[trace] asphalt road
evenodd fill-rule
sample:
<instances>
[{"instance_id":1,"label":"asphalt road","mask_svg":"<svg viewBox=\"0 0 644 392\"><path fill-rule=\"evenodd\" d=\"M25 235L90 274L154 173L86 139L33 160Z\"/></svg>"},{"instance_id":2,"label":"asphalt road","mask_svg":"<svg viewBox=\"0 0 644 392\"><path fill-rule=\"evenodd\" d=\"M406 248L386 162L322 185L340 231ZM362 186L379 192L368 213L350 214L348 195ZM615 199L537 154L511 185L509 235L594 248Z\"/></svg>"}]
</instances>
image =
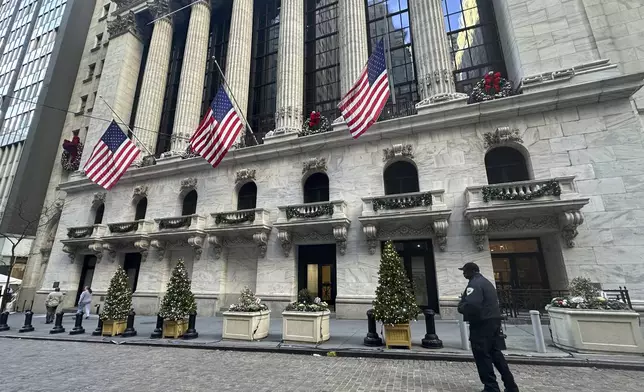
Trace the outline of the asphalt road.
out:
<instances>
[{"instance_id":1,"label":"asphalt road","mask_svg":"<svg viewBox=\"0 0 644 392\"><path fill-rule=\"evenodd\" d=\"M457 362L320 357L282 354L233 352L205 350L64 342L0 339L0 353L4 359L0 373L0 391L7 392L45 391L50 392L97 391L215 391L219 392L268 391L380 391L479 392L482 388L477 378L474 364ZM546 392L641 391L644 372L522 365L512 365L512 369L522 391Z\"/></svg>"}]
</instances>

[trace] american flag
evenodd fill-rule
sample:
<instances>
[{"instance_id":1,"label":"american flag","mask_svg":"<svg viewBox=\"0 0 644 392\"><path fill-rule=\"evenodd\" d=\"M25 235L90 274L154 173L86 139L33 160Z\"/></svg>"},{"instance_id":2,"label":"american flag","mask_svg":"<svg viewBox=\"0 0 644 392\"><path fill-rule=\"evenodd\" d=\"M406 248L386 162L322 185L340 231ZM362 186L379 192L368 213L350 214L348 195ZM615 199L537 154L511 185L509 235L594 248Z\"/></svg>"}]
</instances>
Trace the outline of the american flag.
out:
<instances>
[{"instance_id":1,"label":"american flag","mask_svg":"<svg viewBox=\"0 0 644 392\"><path fill-rule=\"evenodd\" d=\"M112 122L96 145L89 159L84 166L84 170L88 178L97 184L108 190L114 186L141 152L137 146L131 141L114 120Z\"/></svg>"},{"instance_id":2,"label":"american flag","mask_svg":"<svg viewBox=\"0 0 644 392\"><path fill-rule=\"evenodd\" d=\"M217 167L244 127L244 124L235 109L222 85L211 104L209 109L198 128L190 139L190 144L193 151L197 153L209 162L213 167Z\"/></svg>"},{"instance_id":3,"label":"american flag","mask_svg":"<svg viewBox=\"0 0 644 392\"><path fill-rule=\"evenodd\" d=\"M341 101L338 106L348 126L353 138L357 138L365 132L376 122L382 111L389 97L390 92L383 39L376 46L365 67L359 78L353 86Z\"/></svg>"}]
</instances>

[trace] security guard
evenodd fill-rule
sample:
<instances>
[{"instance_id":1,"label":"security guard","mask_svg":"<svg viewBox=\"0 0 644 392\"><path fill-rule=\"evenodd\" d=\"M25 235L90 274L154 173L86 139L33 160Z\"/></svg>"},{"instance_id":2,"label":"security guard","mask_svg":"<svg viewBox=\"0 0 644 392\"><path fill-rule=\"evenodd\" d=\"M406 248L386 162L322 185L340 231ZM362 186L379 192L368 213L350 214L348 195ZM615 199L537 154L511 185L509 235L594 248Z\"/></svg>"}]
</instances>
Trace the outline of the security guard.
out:
<instances>
[{"instance_id":1,"label":"security guard","mask_svg":"<svg viewBox=\"0 0 644 392\"><path fill-rule=\"evenodd\" d=\"M473 355L476 363L480 379L484 386L483 392L501 392L494 371L494 366L498 370L504 383L506 392L519 392L517 385L500 348L501 336L501 314L495 289L492 283L481 275L478 265L472 262L468 262L461 269L465 278L469 280L468 286L462 295L457 310L464 315L464 320L470 323L470 338Z\"/></svg>"}]
</instances>

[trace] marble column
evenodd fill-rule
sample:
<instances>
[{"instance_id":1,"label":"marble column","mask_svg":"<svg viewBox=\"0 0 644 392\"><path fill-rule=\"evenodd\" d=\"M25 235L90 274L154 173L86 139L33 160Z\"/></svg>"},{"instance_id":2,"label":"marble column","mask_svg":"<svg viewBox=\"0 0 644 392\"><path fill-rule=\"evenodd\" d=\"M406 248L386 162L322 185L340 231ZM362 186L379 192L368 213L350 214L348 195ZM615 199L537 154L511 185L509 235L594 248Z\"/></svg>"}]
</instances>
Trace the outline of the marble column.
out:
<instances>
[{"instance_id":1,"label":"marble column","mask_svg":"<svg viewBox=\"0 0 644 392\"><path fill-rule=\"evenodd\" d=\"M170 17L166 17L155 21L141 87L134 131L137 137L136 143L142 151L139 160L144 156L155 152L161 119L171 52L173 29ZM161 0L149 5L155 19L169 13L168 0Z\"/></svg>"},{"instance_id":2,"label":"marble column","mask_svg":"<svg viewBox=\"0 0 644 392\"><path fill-rule=\"evenodd\" d=\"M144 47L135 16L131 11L108 21L107 31L109 35L109 44L105 57L105 63L102 70L101 81L98 90L97 98L93 108L93 117L90 121L85 141L85 153L83 154L80 167L84 166L90 156L91 152L109 124L102 119L120 119L125 123L129 123L131 116L143 54ZM104 103L106 102L111 106L116 114Z\"/></svg>"},{"instance_id":3,"label":"marble column","mask_svg":"<svg viewBox=\"0 0 644 392\"><path fill-rule=\"evenodd\" d=\"M365 66L368 59L368 46L366 13L366 9L364 0L340 0L338 4L338 24L340 57L341 85L341 95L344 96L356 81Z\"/></svg>"},{"instance_id":4,"label":"marble column","mask_svg":"<svg viewBox=\"0 0 644 392\"><path fill-rule=\"evenodd\" d=\"M234 0L232 10L225 74L230 90L237 104L236 106L243 118L247 118L248 97L250 85L250 76L253 34L253 0ZM239 136L243 139L243 131Z\"/></svg>"},{"instance_id":5,"label":"marble column","mask_svg":"<svg viewBox=\"0 0 644 392\"><path fill-rule=\"evenodd\" d=\"M299 132L301 127L303 106L304 86L304 2L300 0L283 0L281 4L280 16L278 60L277 71L277 89L275 122L276 120L276 134L294 132Z\"/></svg>"},{"instance_id":6,"label":"marble column","mask_svg":"<svg viewBox=\"0 0 644 392\"><path fill-rule=\"evenodd\" d=\"M461 98L467 98L467 95L456 92L452 70L452 64L448 47L448 38L445 28L442 5L440 0L409 0L409 9L416 61L418 89L421 101L416 107L420 107Z\"/></svg>"},{"instance_id":7,"label":"marble column","mask_svg":"<svg viewBox=\"0 0 644 392\"><path fill-rule=\"evenodd\" d=\"M211 9L209 3L204 0L192 5L190 18L185 47L179 87L178 92L176 112L173 130L171 149L173 154L181 154L185 152L190 138L199 125L201 113L201 108L207 61Z\"/></svg>"}]
</instances>

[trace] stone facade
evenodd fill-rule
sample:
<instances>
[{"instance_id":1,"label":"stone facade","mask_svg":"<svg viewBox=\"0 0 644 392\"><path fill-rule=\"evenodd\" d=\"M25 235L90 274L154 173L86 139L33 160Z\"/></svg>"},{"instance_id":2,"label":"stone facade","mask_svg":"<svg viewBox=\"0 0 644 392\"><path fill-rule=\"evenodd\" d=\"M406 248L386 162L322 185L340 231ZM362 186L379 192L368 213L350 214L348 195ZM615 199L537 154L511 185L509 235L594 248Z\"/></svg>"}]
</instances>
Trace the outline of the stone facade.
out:
<instances>
[{"instance_id":1,"label":"stone facade","mask_svg":"<svg viewBox=\"0 0 644 392\"><path fill-rule=\"evenodd\" d=\"M335 244L335 310L338 318L364 318L377 286L381 240L431 240L431 267L437 282L428 289L436 291L442 318L454 318L457 298L466 284L457 268L472 260L480 265L485 276L494 277L489 239L539 238L550 289L564 289L571 278L584 275L608 289L626 285L635 303L644 298L641 222L644 211L639 200L644 196L643 126L633 105L644 75L631 72L627 62L606 58L596 45L588 43L595 31L587 9L593 1L561 1L543 9L543 18L529 19L516 9L537 7L523 1L494 2L509 74L520 83L520 95L467 106L463 99L431 100L433 92L422 95L430 100L415 115L379 122L357 141L351 140L346 124L335 124L333 131L303 138L275 139L265 145L231 150L215 171L201 157L160 159L156 165L131 169L105 197L103 223L92 226L96 209L91 206L98 188L79 172L67 178L51 178L66 196L47 266L33 307L38 310L51 283L59 281L62 290L74 294L79 286L85 254L97 256L92 285L99 303L116 268L123 266L127 253L142 253L133 305L139 314L155 314L176 259L183 257L191 277L200 315L211 315L235 301L243 286L249 286L278 314L301 288L300 245ZM128 59L112 65L98 88L127 122L135 64L141 43L131 30L110 41L109 51L129 51ZM512 147L526 159L529 180L521 183L487 185L486 154L499 146ZM410 162L417 170L420 193L400 196L386 194L384 172L396 162ZM528 31L537 46L537 35L555 35L564 21L569 28L581 22L576 41L546 45L554 54L530 60ZM330 181L327 202L305 204L303 185L315 173L325 173ZM237 211L239 191L251 181L257 185L256 208ZM195 213L181 217L184 197L194 190L199 195ZM491 194L534 193L534 198L519 203L487 196ZM350 59L340 60L353 71L366 43L351 34L358 52ZM138 201L146 188L147 212L144 220L133 222ZM345 0L353 13L340 12L341 20L356 20L357 1ZM445 51L445 46L414 36L428 51ZM246 0L237 0L232 20L253 3ZM436 7L426 7L420 15L426 19L438 13ZM249 83L235 73L232 90ZM114 231L114 224L134 226L125 234ZM458 95L451 84L435 93ZM572 10L557 17L555 4ZM245 43L231 32L230 42L238 46ZM348 26L344 26L341 35L349 45ZM424 67L427 73L437 70L440 64ZM234 33L246 37L246 25ZM94 140L103 131L96 124ZM543 193L549 187L556 187L559 192ZM341 59L352 54L343 49ZM391 207L409 202L407 208ZM240 53L249 48L233 48Z\"/></svg>"}]
</instances>

